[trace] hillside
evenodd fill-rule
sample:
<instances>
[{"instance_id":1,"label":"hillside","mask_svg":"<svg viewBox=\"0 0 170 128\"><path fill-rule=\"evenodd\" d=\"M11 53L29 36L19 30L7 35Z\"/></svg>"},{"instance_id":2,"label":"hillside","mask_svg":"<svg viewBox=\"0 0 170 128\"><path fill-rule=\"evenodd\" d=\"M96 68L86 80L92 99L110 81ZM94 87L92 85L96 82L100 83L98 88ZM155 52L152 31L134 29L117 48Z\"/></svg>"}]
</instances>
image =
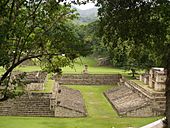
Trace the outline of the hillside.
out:
<instances>
[{"instance_id":1,"label":"hillside","mask_svg":"<svg viewBox=\"0 0 170 128\"><path fill-rule=\"evenodd\" d=\"M72 7L76 9L77 9L77 11L80 15L80 17L78 21L80 23L89 23L94 21L98 18L97 17L98 8L95 7L90 9L84 10L79 9L73 6Z\"/></svg>"}]
</instances>

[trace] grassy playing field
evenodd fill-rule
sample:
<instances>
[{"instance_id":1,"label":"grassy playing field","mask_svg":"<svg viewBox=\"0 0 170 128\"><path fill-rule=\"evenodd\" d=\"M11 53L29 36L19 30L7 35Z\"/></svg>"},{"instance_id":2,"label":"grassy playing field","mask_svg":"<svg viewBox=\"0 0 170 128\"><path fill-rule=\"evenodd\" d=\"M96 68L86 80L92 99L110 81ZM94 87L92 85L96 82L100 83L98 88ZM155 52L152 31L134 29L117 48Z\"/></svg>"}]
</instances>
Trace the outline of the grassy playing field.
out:
<instances>
[{"instance_id":1,"label":"grassy playing field","mask_svg":"<svg viewBox=\"0 0 170 128\"><path fill-rule=\"evenodd\" d=\"M143 118L120 118L112 108L108 101L106 99L103 94L103 90L104 91L112 87L113 86L68 86L81 91L83 95L87 109L88 115L88 117L82 118L55 118L35 117L6 117L0 116L0 128L126 128L130 127L139 128L139 127L159 119L159 117Z\"/></svg>"},{"instance_id":2,"label":"grassy playing field","mask_svg":"<svg viewBox=\"0 0 170 128\"><path fill-rule=\"evenodd\" d=\"M76 60L76 62L75 62L73 67L68 67L70 66L62 68L63 73L76 74L82 73L83 69L84 69L84 65L87 64L88 66L88 70L90 74L115 74L119 73L123 74L127 74L127 73L124 69L116 68L105 66L99 66L98 67L97 62L94 58L88 57L84 58L84 57L81 58ZM19 67L15 69L18 70L25 71L27 72L40 70L42 69L38 66L19 66ZM0 73L4 70L0 68Z\"/></svg>"},{"instance_id":3,"label":"grassy playing field","mask_svg":"<svg viewBox=\"0 0 170 128\"><path fill-rule=\"evenodd\" d=\"M63 73L68 74L66 73L71 74L77 74L82 73L83 69L84 69L84 65L87 64L88 66L88 72L91 74L118 74L116 73L122 74L126 76L127 76L127 75L130 71L125 70L120 68L114 68L110 66L99 66L98 67L97 62L94 58L90 57L80 57L82 58L78 58L74 64L74 66L72 67L68 67L70 66L62 68ZM20 66L15 69L16 70L18 70L28 72L41 70L42 69L38 66ZM0 68L0 73L1 75L4 71L1 66Z\"/></svg>"},{"instance_id":4,"label":"grassy playing field","mask_svg":"<svg viewBox=\"0 0 170 128\"><path fill-rule=\"evenodd\" d=\"M129 127L138 128L141 126L145 125L158 119L162 117L139 118L121 118L117 115L116 111L113 110L110 104L106 99L103 94L104 91L112 87L113 86L85 86L77 85L75 86L68 86L75 89L80 90L84 98L88 114L88 116L84 118L57 118L35 117L14 117L0 116L0 128L54 128L127 128ZM84 65L87 64L88 66L89 73L104 74L116 74L118 73L126 75L128 74L123 69L119 69L110 67L101 67L97 66L96 61L92 58L82 58L81 62L79 59L75 64L73 69L68 67L63 68L63 73L82 73L83 68L84 70ZM23 66L18 68L15 70L28 71L33 71L40 70L40 66ZM53 82L51 79L45 86L46 86L46 88L45 92L49 92L52 88ZM0 73L1 75L4 71L1 67L0 69Z\"/></svg>"},{"instance_id":5,"label":"grassy playing field","mask_svg":"<svg viewBox=\"0 0 170 128\"><path fill-rule=\"evenodd\" d=\"M68 67L70 66L62 68L63 73L66 74L78 74L82 73L82 72L84 69L84 65L87 64L88 66L88 72L91 74L119 74L117 73L127 76L127 75L129 72L129 71L119 68L114 68L110 66L99 66L98 67L97 62L94 58L90 57L85 57L87 58L82 57L78 59L77 58L76 62L75 62L73 67ZM28 72L41 70L40 66L20 66L15 69L16 70L18 70ZM4 71L4 68L3 70L1 66L0 69L0 73L1 75Z\"/></svg>"}]
</instances>

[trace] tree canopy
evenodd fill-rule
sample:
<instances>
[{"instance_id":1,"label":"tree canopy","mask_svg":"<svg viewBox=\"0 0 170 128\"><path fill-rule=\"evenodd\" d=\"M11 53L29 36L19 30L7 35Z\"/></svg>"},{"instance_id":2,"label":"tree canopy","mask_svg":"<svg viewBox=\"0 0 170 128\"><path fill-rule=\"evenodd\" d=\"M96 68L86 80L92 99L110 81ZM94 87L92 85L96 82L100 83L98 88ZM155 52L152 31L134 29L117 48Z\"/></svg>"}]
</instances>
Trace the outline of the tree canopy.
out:
<instances>
[{"instance_id":1,"label":"tree canopy","mask_svg":"<svg viewBox=\"0 0 170 128\"><path fill-rule=\"evenodd\" d=\"M131 55L132 59L134 59L139 65L141 61L142 62L149 62L149 64L144 65L145 67L152 66L156 66L152 64L156 64L158 66L164 66L167 71L166 92L167 100L166 115L168 122L168 127L170 123L169 115L170 111L168 107L170 101L168 100L170 96L170 42L169 38L170 32L170 0L125 0L127 1L119 0L108 0L102 1L104 0L98 0L99 12L101 31L103 38L104 43L109 47L113 49L119 47L119 41L123 42L123 46L132 46Z\"/></svg>"},{"instance_id":2,"label":"tree canopy","mask_svg":"<svg viewBox=\"0 0 170 128\"><path fill-rule=\"evenodd\" d=\"M0 62L0 66L4 66L5 72L0 79L0 85L5 85L7 90L9 84L4 84L4 80L9 82L9 78L12 71L20 64L25 61L33 58L37 58L41 62L43 62L44 69L46 69L51 72L60 72L59 68L68 65L76 58L81 55L84 56L88 54L88 48L83 46L85 46L85 42L82 41L81 36L77 32L77 27L73 24L72 20L79 17L73 8L72 10L70 4L59 4L61 3L54 0L50 0L46 1L42 0L35 1L29 0L31 1L25 0L1 0L0 3Z\"/></svg>"}]
</instances>

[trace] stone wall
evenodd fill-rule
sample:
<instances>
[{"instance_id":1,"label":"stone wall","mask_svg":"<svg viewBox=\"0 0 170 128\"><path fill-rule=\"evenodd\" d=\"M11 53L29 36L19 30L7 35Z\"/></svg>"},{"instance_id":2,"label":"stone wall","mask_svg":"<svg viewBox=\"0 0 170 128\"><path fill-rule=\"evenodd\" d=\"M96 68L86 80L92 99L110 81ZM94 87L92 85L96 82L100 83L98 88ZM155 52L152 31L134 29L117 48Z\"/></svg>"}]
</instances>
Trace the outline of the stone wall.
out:
<instances>
[{"instance_id":1,"label":"stone wall","mask_svg":"<svg viewBox=\"0 0 170 128\"><path fill-rule=\"evenodd\" d=\"M44 90L45 86L43 85L46 83L29 83L31 84L27 84L25 87L25 90L29 91L27 90L32 91L40 91Z\"/></svg>"},{"instance_id":2,"label":"stone wall","mask_svg":"<svg viewBox=\"0 0 170 128\"><path fill-rule=\"evenodd\" d=\"M62 84L71 85L112 85L117 83L121 77L121 75L119 74L64 74L61 79L60 81Z\"/></svg>"},{"instance_id":3,"label":"stone wall","mask_svg":"<svg viewBox=\"0 0 170 128\"><path fill-rule=\"evenodd\" d=\"M150 105L146 105L148 106L142 107L139 109L135 109L126 113L126 116L131 117L146 117L157 116L155 115L154 114Z\"/></svg>"},{"instance_id":4,"label":"stone wall","mask_svg":"<svg viewBox=\"0 0 170 128\"><path fill-rule=\"evenodd\" d=\"M62 107L63 106L57 106L55 113L56 116L54 117L84 117L85 115L77 111L74 111L70 109Z\"/></svg>"},{"instance_id":5,"label":"stone wall","mask_svg":"<svg viewBox=\"0 0 170 128\"><path fill-rule=\"evenodd\" d=\"M54 116L54 111L50 110L50 101L51 93L32 93L28 94L28 93L18 97L17 97L14 99L9 99L6 101L0 102L0 115L20 116L46 116L50 117Z\"/></svg>"},{"instance_id":6,"label":"stone wall","mask_svg":"<svg viewBox=\"0 0 170 128\"><path fill-rule=\"evenodd\" d=\"M144 99L149 99L150 101L151 106L153 113L152 112L153 116L164 115L165 111L166 101L165 92L160 92L150 91L145 88L144 88L132 81L128 80L124 78L123 77L120 81L126 86L142 97Z\"/></svg>"},{"instance_id":7,"label":"stone wall","mask_svg":"<svg viewBox=\"0 0 170 128\"><path fill-rule=\"evenodd\" d=\"M107 98L113 107L117 111L118 115L122 116L135 117L143 117L154 116L158 113L153 112L150 102L151 101L147 98L144 98L140 96L140 95L129 88L125 85L121 84L120 86L116 87L113 88L109 90L104 93Z\"/></svg>"},{"instance_id":8,"label":"stone wall","mask_svg":"<svg viewBox=\"0 0 170 128\"><path fill-rule=\"evenodd\" d=\"M26 78L25 79L28 84L26 85L25 89L27 90L34 91L32 90L36 91L40 91L44 90L44 84L47 82L48 78L47 72L37 71L33 72L27 72L26 74Z\"/></svg>"},{"instance_id":9,"label":"stone wall","mask_svg":"<svg viewBox=\"0 0 170 128\"><path fill-rule=\"evenodd\" d=\"M76 90L63 86L59 86L58 91L56 92L60 92L57 95L57 108L55 110L55 116L58 117L82 117L87 116L87 114L83 98L80 92L81 91Z\"/></svg>"},{"instance_id":10,"label":"stone wall","mask_svg":"<svg viewBox=\"0 0 170 128\"><path fill-rule=\"evenodd\" d=\"M87 115L87 113L85 107L84 101L81 94L78 90L74 90L69 88L60 86L57 83L53 91L55 91L56 92L48 93L33 93L33 92L25 94L19 97L19 96L12 99L9 99L0 103L0 116L34 116L53 117L83 117Z\"/></svg>"}]
</instances>

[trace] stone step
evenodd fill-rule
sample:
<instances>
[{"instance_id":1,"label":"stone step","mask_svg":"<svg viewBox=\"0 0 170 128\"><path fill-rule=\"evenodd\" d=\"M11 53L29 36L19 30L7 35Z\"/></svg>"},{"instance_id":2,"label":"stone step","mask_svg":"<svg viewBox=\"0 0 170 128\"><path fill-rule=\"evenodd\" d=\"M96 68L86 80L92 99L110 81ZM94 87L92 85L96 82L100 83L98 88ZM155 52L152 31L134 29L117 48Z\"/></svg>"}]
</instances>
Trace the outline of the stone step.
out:
<instances>
[{"instance_id":1,"label":"stone step","mask_svg":"<svg viewBox=\"0 0 170 128\"><path fill-rule=\"evenodd\" d=\"M20 110L16 112L19 113L36 113L34 114L43 113L52 113L52 111L30 111L32 110L28 111L24 110L26 111L22 110L24 111Z\"/></svg>"},{"instance_id":2,"label":"stone step","mask_svg":"<svg viewBox=\"0 0 170 128\"><path fill-rule=\"evenodd\" d=\"M166 109L160 108L155 108L153 110L157 111L158 112L163 113L167 110Z\"/></svg>"},{"instance_id":3,"label":"stone step","mask_svg":"<svg viewBox=\"0 0 170 128\"><path fill-rule=\"evenodd\" d=\"M166 97L165 96L163 97L155 97L155 101L166 101Z\"/></svg>"},{"instance_id":4,"label":"stone step","mask_svg":"<svg viewBox=\"0 0 170 128\"><path fill-rule=\"evenodd\" d=\"M36 103L25 102L21 102L21 103L15 105L18 106L26 105L29 106L34 106L32 105L37 106L48 106L48 104L38 103L34 102Z\"/></svg>"},{"instance_id":5,"label":"stone step","mask_svg":"<svg viewBox=\"0 0 170 128\"><path fill-rule=\"evenodd\" d=\"M155 101L160 105L165 105L166 103L166 101Z\"/></svg>"},{"instance_id":6,"label":"stone step","mask_svg":"<svg viewBox=\"0 0 170 128\"><path fill-rule=\"evenodd\" d=\"M50 117L54 117L54 114L52 113L53 114L49 113L36 113L38 114L34 113L17 113L17 115L24 116L39 116L44 117L45 116Z\"/></svg>"},{"instance_id":7,"label":"stone step","mask_svg":"<svg viewBox=\"0 0 170 128\"><path fill-rule=\"evenodd\" d=\"M36 111L34 112L39 111L50 111L50 109L46 109L42 108L38 109L27 109L21 108L23 109L20 108L16 108L18 112L19 111Z\"/></svg>"}]
</instances>

